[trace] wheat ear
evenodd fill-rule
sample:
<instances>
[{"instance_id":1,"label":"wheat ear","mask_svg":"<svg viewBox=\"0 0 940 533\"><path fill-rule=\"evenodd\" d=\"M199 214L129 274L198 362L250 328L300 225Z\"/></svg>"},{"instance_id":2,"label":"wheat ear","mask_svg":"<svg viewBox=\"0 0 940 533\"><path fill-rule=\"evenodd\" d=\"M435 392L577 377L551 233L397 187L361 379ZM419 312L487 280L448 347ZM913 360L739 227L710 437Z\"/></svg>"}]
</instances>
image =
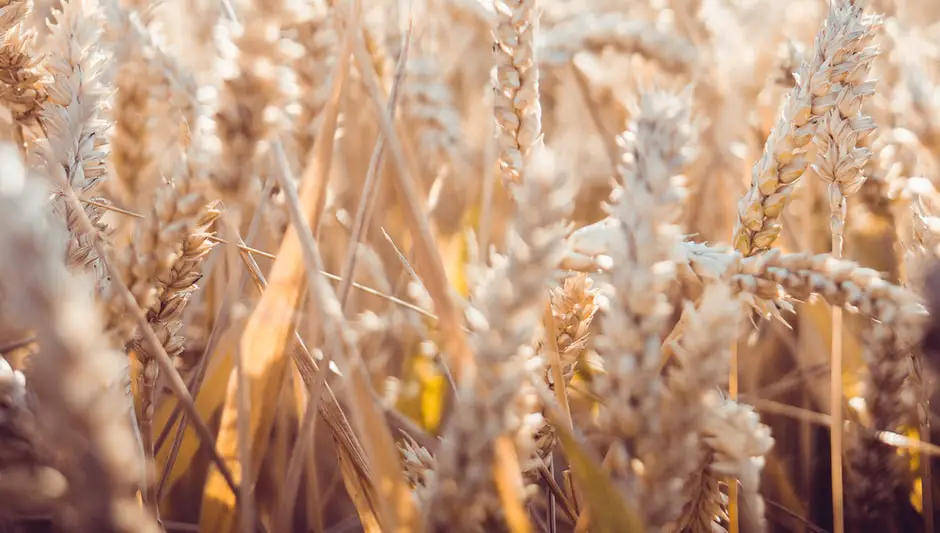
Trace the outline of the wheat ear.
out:
<instances>
[{"instance_id":1,"label":"wheat ear","mask_svg":"<svg viewBox=\"0 0 940 533\"><path fill-rule=\"evenodd\" d=\"M32 126L37 122L41 107L46 98L44 82L39 64L39 57L34 50L35 34L28 29L27 19L33 6L32 0L5 0L0 7L0 33L3 41L0 45L0 100L13 112L15 120L22 129Z\"/></svg>"},{"instance_id":2,"label":"wheat ear","mask_svg":"<svg viewBox=\"0 0 940 533\"><path fill-rule=\"evenodd\" d=\"M141 510L134 495L142 474L132 431L125 416L129 407L121 386L127 376L123 354L108 347L93 301L93 286L70 274L63 261L64 242L56 238L60 234L47 217L47 195L30 180L15 155L15 147L4 145L4 186L0 195L0 216L5 229L0 244L2 256L17 263L4 263L4 294L17 304L18 313L28 325L36 330L41 350L33 359L30 369L32 388L41 407L39 428L42 438L68 448L70 452L62 458L61 470L69 484L67 499L72 512L62 516L71 530L86 532L158 532L154 521Z\"/></svg>"},{"instance_id":3,"label":"wheat ear","mask_svg":"<svg viewBox=\"0 0 940 533\"><path fill-rule=\"evenodd\" d=\"M278 0L256 0L250 4L250 12L246 14L244 27L237 28L232 48L221 51L233 57L223 72L224 80L220 92L218 109L215 118L221 152L210 174L212 181L230 208L236 207L253 185L256 158L286 119L282 107L295 89L293 73L285 67L286 61L278 43L282 21L288 16L285 2Z\"/></svg>"},{"instance_id":4,"label":"wheat ear","mask_svg":"<svg viewBox=\"0 0 940 533\"><path fill-rule=\"evenodd\" d=\"M102 118L108 107L108 95L104 77L106 55L99 45L102 18L95 0L69 0L62 3L61 10L54 11L55 20L50 29L49 52L44 64L52 79L47 88L50 97L43 105L40 118L47 137L38 143L34 154L53 183L65 182L79 194L85 196L94 191L101 180L106 177L105 159L107 148L106 124ZM67 253L68 263L72 268L81 269L92 267L100 277L104 273L93 248L94 236L84 234L78 229L77 216L66 202L56 199L55 206L64 216L71 234ZM102 209L86 204L85 213L100 232L106 229L101 222Z\"/></svg>"},{"instance_id":5,"label":"wheat ear","mask_svg":"<svg viewBox=\"0 0 940 533\"><path fill-rule=\"evenodd\" d=\"M831 108L820 119L817 131L818 160L812 166L818 176L829 185L828 192L833 256L841 259L843 252L843 236L847 207L847 196L859 190L866 180L861 172L872 154L867 145L869 135L875 128L874 121L860 112L863 101L873 93L873 82L865 79L876 51L872 46L848 52L856 58L847 62L857 64L855 69L835 73L831 80L838 90ZM841 308L834 308L832 314L832 331L830 389L833 422L830 441L832 482L833 522L835 533L844 531L842 444L843 365L842 360L843 317ZM850 27L853 23L866 32L859 37L860 42L870 41L880 23L878 19L864 19L861 6L851 2L830 5L830 18L844 19Z\"/></svg>"},{"instance_id":6,"label":"wheat ear","mask_svg":"<svg viewBox=\"0 0 940 533\"><path fill-rule=\"evenodd\" d=\"M675 348L674 364L668 370L661 411L661 434L664 440L673 443L644 464L644 474L651 483L648 499L657 502L652 506L664 510L673 528L679 530L701 519L700 514L715 510L707 503L716 500L713 494L702 494L717 485L717 480L704 484L702 476L709 476L701 470L709 455L700 443L700 434L704 429L703 421L709 414L716 391L727 386L730 368L730 348L737 339L739 322L742 316L741 303L733 297L729 285L713 284L706 288L697 305L687 302L684 314L685 326ZM713 514L708 521L715 519Z\"/></svg>"},{"instance_id":7,"label":"wheat ear","mask_svg":"<svg viewBox=\"0 0 940 533\"><path fill-rule=\"evenodd\" d=\"M458 383L459 405L452 421L447 427L437 460L431 499L428 503L429 531L449 531L458 522L466 531L480 531L498 524L500 507L493 479L493 444L499 437L512 436L521 465L535 457L534 436L540 424L537 397L525 384L535 372L532 342L536 334L543 301L553 280L554 268L563 250L565 228L562 224L570 210L571 183L566 175L555 170L547 160L548 154L540 153L530 163L528 180L516 190L518 210L508 244L507 256L494 256L493 267L475 289L472 296L473 306L467 313L468 323L475 334L474 347L478 363L476 376Z\"/></svg>"},{"instance_id":8,"label":"wheat ear","mask_svg":"<svg viewBox=\"0 0 940 533\"><path fill-rule=\"evenodd\" d=\"M782 230L779 220L797 182L806 171L813 155L811 143L822 117L841 103L855 105L860 97L875 90L872 82L864 82L847 88L851 98L839 97L846 79L856 82L855 73L865 73L876 53L869 46L878 19L862 16L854 7L850 9L833 8L816 37L813 50L808 61L803 62L796 76L796 84L787 96L782 112L765 144L762 157L754 164L750 189L740 200L737 207L737 217L732 242L735 249L748 256L770 248Z\"/></svg>"},{"instance_id":9,"label":"wheat ear","mask_svg":"<svg viewBox=\"0 0 940 533\"><path fill-rule=\"evenodd\" d=\"M494 87L494 110L497 127L498 162L505 183L520 183L524 182L523 171L527 159L538 144L542 143L541 106L539 99L539 74L535 53L535 41L538 24L538 15L534 0L496 0L496 26L493 33L496 64Z\"/></svg>"},{"instance_id":10,"label":"wheat ear","mask_svg":"<svg viewBox=\"0 0 940 533\"><path fill-rule=\"evenodd\" d=\"M294 133L294 140L299 161L305 161L312 147L321 122L321 114L329 98L329 88L332 82L330 75L335 62L339 39L325 2L316 2L306 16L288 25L286 29L303 49L305 53L293 62L300 94L300 109Z\"/></svg>"}]
</instances>

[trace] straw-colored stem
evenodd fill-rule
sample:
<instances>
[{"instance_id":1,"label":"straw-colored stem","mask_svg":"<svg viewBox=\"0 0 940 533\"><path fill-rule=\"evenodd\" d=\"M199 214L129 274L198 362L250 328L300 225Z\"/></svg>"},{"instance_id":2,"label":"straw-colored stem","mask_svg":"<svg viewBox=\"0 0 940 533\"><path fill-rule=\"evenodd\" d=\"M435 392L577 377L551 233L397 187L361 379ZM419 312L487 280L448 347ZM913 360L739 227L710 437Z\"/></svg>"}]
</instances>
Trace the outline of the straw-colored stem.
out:
<instances>
[{"instance_id":1,"label":"straw-colored stem","mask_svg":"<svg viewBox=\"0 0 940 533\"><path fill-rule=\"evenodd\" d=\"M843 359L842 355L843 311L841 307L832 306L832 343L831 347L830 400L833 424L830 432L832 492L833 522L834 533L840 533L844 532L843 477L842 453L843 443L842 419L843 391Z\"/></svg>"},{"instance_id":2,"label":"straw-colored stem","mask_svg":"<svg viewBox=\"0 0 940 533\"><path fill-rule=\"evenodd\" d=\"M252 492L254 481L250 476L252 471L252 461L248 422L250 418L249 413L250 383L246 374L244 358L248 356L236 344L234 358L235 362L236 396L238 415L237 437L239 441L239 459L243 476L239 485L240 507L240 526L243 533L253 533L255 520L255 508ZM226 247L226 264L228 272L227 287L229 301L237 306L239 286L239 249L233 244L240 240L237 233L241 220L240 210L236 207L225 212L222 219L231 244ZM242 317L236 316L233 318L236 322Z\"/></svg>"},{"instance_id":3,"label":"straw-colored stem","mask_svg":"<svg viewBox=\"0 0 940 533\"><path fill-rule=\"evenodd\" d=\"M740 533L740 526L739 487L737 478L728 479L728 490L729 498L728 503L729 529L729 533ZM729 380L729 397L733 400L737 401L739 394L739 375L738 342L733 342L731 348Z\"/></svg>"}]
</instances>

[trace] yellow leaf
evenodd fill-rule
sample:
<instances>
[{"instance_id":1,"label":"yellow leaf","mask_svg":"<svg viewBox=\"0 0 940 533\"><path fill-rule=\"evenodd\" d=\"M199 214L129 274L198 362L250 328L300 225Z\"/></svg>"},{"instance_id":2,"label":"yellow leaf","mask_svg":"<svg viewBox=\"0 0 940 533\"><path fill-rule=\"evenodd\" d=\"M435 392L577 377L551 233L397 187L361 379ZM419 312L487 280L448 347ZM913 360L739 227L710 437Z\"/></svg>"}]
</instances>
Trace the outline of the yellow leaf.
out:
<instances>
[{"instance_id":1,"label":"yellow leaf","mask_svg":"<svg viewBox=\"0 0 940 533\"><path fill-rule=\"evenodd\" d=\"M507 435L496 439L494 443L494 479L500 499L505 517L511 533L530 533L533 529L520 497L523 490L523 481L514 444Z\"/></svg>"},{"instance_id":2,"label":"yellow leaf","mask_svg":"<svg viewBox=\"0 0 940 533\"><path fill-rule=\"evenodd\" d=\"M208 354L209 360L205 378L195 401L196 410L204 420L209 420L214 412L221 407L225 398L226 386L233 367L232 354L240 332L235 328L231 328L221 336L214 353ZM200 444L200 439L191 424L187 425L177 458L167 480L165 494L169 494L173 486L185 475L198 451ZM153 423L155 432L159 433L167 424L176 405L175 400L162 403L156 411ZM171 441L165 443L155 458L159 473L164 469L172 447ZM175 433L170 433L170 439L174 438Z\"/></svg>"},{"instance_id":3,"label":"yellow leaf","mask_svg":"<svg viewBox=\"0 0 940 533\"><path fill-rule=\"evenodd\" d=\"M368 490L362 486L355 468L351 464L344 451L338 448L337 451L337 456L346 490L356 508L362 526L365 533L382 533L379 523L376 516L376 506L371 497Z\"/></svg>"},{"instance_id":4,"label":"yellow leaf","mask_svg":"<svg viewBox=\"0 0 940 533\"><path fill-rule=\"evenodd\" d=\"M245 325L239 348L244 360L243 372L251 397L248 420L238 420L237 384L234 372L229 382L216 447L232 474L237 485L243 481L238 434L239 424L247 424L250 446L249 454L252 471L247 473L249 480L255 480L269 443L281 389L290 361L288 351L293 341L297 311L306 288L306 274L302 246L295 226L290 224L272 267L268 286ZM333 72L333 88L311 159L303 175L300 201L308 221L317 221L323 207L325 190L322 181L327 179L330 166L340 97L349 69L348 54L343 53ZM234 531L236 520L234 497L219 469L212 464L204 489L199 530L226 533ZM348 51L349 39L345 39L342 49Z\"/></svg>"},{"instance_id":5,"label":"yellow leaf","mask_svg":"<svg viewBox=\"0 0 940 533\"><path fill-rule=\"evenodd\" d=\"M396 445L384 417L376 405L373 392L366 378L363 374L361 365L354 365L348 379L352 398L354 402L352 411L360 433L360 439L378 478L375 483L378 491L378 502L384 512L382 516L387 530L399 533L418 533L422 530L420 518L410 488L405 479L400 463Z\"/></svg>"},{"instance_id":6,"label":"yellow leaf","mask_svg":"<svg viewBox=\"0 0 940 533\"><path fill-rule=\"evenodd\" d=\"M608 474L594 458L587 452L561 420L555 420L554 426L583 495L583 503L591 513L591 531L597 533L642 533L644 529L642 520L626 502L612 482Z\"/></svg>"},{"instance_id":7,"label":"yellow leaf","mask_svg":"<svg viewBox=\"0 0 940 533\"><path fill-rule=\"evenodd\" d=\"M436 239L441 253L447 278L451 286L462 296L466 297L469 293L469 284L466 278L466 266L468 258L468 249L467 236L465 232L460 231L447 235L438 235Z\"/></svg>"},{"instance_id":8,"label":"yellow leaf","mask_svg":"<svg viewBox=\"0 0 940 533\"><path fill-rule=\"evenodd\" d=\"M420 352L420 342L416 340L411 343L412 349L410 354L405 361L402 378L403 385L402 389L407 392L399 396L397 403L398 410L416 422L424 429L432 434L436 432L442 418L446 379L438 370L434 363ZM410 392L416 390L416 395Z\"/></svg>"},{"instance_id":9,"label":"yellow leaf","mask_svg":"<svg viewBox=\"0 0 940 533\"><path fill-rule=\"evenodd\" d=\"M433 434L437 431L442 417L446 379L427 358L422 357L421 369L419 369L420 397L420 422L422 427Z\"/></svg>"},{"instance_id":10,"label":"yellow leaf","mask_svg":"<svg viewBox=\"0 0 940 533\"><path fill-rule=\"evenodd\" d=\"M401 388L403 393L398 396L396 403L396 409L403 414L416 422L421 423L422 416L421 412L422 408L421 401L421 387L418 369L418 360L423 357L418 351L420 348L419 343L416 341L411 343L411 348L404 361L401 380L402 384ZM412 391L418 392L412 395Z\"/></svg>"}]
</instances>

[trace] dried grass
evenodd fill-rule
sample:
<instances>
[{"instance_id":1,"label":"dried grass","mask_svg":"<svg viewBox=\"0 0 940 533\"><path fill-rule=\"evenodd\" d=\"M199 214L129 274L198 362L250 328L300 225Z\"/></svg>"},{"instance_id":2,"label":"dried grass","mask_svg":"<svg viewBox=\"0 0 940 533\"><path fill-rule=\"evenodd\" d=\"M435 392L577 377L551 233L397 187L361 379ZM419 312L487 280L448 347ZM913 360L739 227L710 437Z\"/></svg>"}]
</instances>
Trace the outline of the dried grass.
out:
<instances>
[{"instance_id":1,"label":"dried grass","mask_svg":"<svg viewBox=\"0 0 940 533\"><path fill-rule=\"evenodd\" d=\"M297 531L715 532L841 531L935 532L933 390L939 371L935 307L940 239L940 9L928 2L667 0L660 2L461 0L415 3L302 0L0 0L0 531Z\"/></svg>"}]
</instances>

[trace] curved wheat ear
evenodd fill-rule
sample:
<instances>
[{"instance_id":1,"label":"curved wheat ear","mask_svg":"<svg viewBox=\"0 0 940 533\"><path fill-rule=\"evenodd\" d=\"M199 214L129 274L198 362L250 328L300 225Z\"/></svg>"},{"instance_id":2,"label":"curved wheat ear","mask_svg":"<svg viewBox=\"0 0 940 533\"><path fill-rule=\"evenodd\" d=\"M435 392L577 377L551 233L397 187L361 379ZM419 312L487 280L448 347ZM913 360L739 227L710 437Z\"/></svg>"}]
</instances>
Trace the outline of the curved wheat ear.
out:
<instances>
[{"instance_id":1,"label":"curved wheat ear","mask_svg":"<svg viewBox=\"0 0 940 533\"><path fill-rule=\"evenodd\" d=\"M733 237L733 247L747 257L771 247L781 231L779 220L797 182L807 170L813 148L809 146L818 128L818 123L829 111L843 107L847 110L857 106L861 97L874 91L872 82L859 83L857 76L864 75L876 54L869 44L880 19L863 16L859 7L843 6L831 9L823 27L817 35L810 60L803 63L796 77L796 84L788 95L781 115L767 140L761 159L754 165L750 190L740 199Z\"/></svg>"},{"instance_id":2,"label":"curved wheat ear","mask_svg":"<svg viewBox=\"0 0 940 533\"><path fill-rule=\"evenodd\" d=\"M539 73L535 55L535 36L538 25L538 16L534 0L497 0L496 5L496 26L493 33L495 41L496 65L494 85L494 110L498 133L497 137L498 159L504 182L518 184L524 182L523 171L527 159L535 148L542 142L541 107L539 100Z\"/></svg>"},{"instance_id":3,"label":"curved wheat ear","mask_svg":"<svg viewBox=\"0 0 940 533\"><path fill-rule=\"evenodd\" d=\"M403 83L402 94L402 107L418 129L417 133L421 154L431 170L436 171L449 162L460 159L459 147L461 140L461 129L460 116L456 108L451 88L446 84L441 75L441 71L433 53L422 51L407 63L408 73Z\"/></svg>"},{"instance_id":4,"label":"curved wheat ear","mask_svg":"<svg viewBox=\"0 0 940 533\"><path fill-rule=\"evenodd\" d=\"M467 313L468 324L475 333L474 344L477 361L477 374L459 384L460 400L454 418L447 428L438 456L431 498L428 503L429 531L451 531L455 523L465 524L467 531L491 530L501 513L494 481L494 441L507 436L513 440L522 468L535 456L534 436L540 425L538 398L529 381L540 372L531 342L536 336L544 298L553 281L555 266L562 252L566 229L563 224L571 209L572 183L566 175L555 171L545 159L547 154L538 153L529 167L529 179L517 189L518 212L509 238L507 255L494 257L493 267L473 291L473 307Z\"/></svg>"},{"instance_id":5,"label":"curved wheat ear","mask_svg":"<svg viewBox=\"0 0 940 533\"><path fill-rule=\"evenodd\" d=\"M692 43L681 37L662 32L649 22L644 20L636 20L617 13L603 14L587 13L556 25L544 32L538 41L539 64L546 68L563 66L572 59L576 53L586 50L600 51L608 46L629 53L637 53L654 60L661 66L670 71L680 73L690 71L694 66L698 55Z\"/></svg>"},{"instance_id":6,"label":"curved wheat ear","mask_svg":"<svg viewBox=\"0 0 940 533\"><path fill-rule=\"evenodd\" d=\"M874 429L898 432L905 423L915 421L915 398L908 381L911 374L910 351L918 344L925 322L927 313L919 297L912 292L883 280L877 272L850 261L836 259L829 255L786 254L770 251L747 259L733 253L734 259L722 266L715 256L699 263L700 257L689 256L691 269L707 278L724 268L738 290L765 302L786 303L787 298L807 299L817 294L832 305L858 312L874 320L873 326L865 332L864 354L869 370L864 396ZM855 481L846 485L849 506L853 519L883 523L889 519L896 492L905 482L904 470L894 449L874 438L863 435L860 443L851 450L849 459Z\"/></svg>"},{"instance_id":7,"label":"curved wheat ear","mask_svg":"<svg viewBox=\"0 0 940 533\"><path fill-rule=\"evenodd\" d=\"M915 396L907 380L911 375L910 350L919 343L926 317L926 310L916 294L881 279L878 273L849 261L835 259L829 255L783 254L772 251L749 258L738 258L731 262L731 280L740 292L755 295L758 301L782 303L788 298L808 299L814 295L821 296L832 305L858 312L875 320L864 339L864 355L869 368L864 395L874 429L898 432L905 423L915 422ZM866 434L849 453L850 474L854 482L846 484L850 516L861 523L889 523L897 489L905 485L905 469L894 449ZM713 257L696 265L696 257L690 261L692 269L700 273L721 270Z\"/></svg>"},{"instance_id":8,"label":"curved wheat ear","mask_svg":"<svg viewBox=\"0 0 940 533\"><path fill-rule=\"evenodd\" d=\"M41 408L38 428L42 439L67 448L69 453L61 457L60 469L68 481L69 529L84 532L154 532L159 530L151 518L141 510L134 495L142 474L140 461L126 414L130 406L119 384L126 379L126 363L122 353L110 349L92 299L93 288L85 279L72 276L63 261L64 243L46 215L46 193L34 187L35 179L28 179L13 147L7 144L2 159L5 185L0 193L0 223L4 229L0 242L5 296L17 309L25 324L35 329L42 350L31 360L30 383Z\"/></svg>"},{"instance_id":9,"label":"curved wheat ear","mask_svg":"<svg viewBox=\"0 0 940 533\"><path fill-rule=\"evenodd\" d=\"M757 309L780 318L780 310L793 311L791 300L806 300L818 295L831 305L841 307L880 322L893 322L897 320L915 328L903 332L905 336L916 335L916 324L923 320L926 310L915 293L884 280L878 272L852 261L834 258L830 254L784 253L772 250L747 258L725 247L685 242L679 248L679 278L696 283L710 283L717 280L726 280Z\"/></svg>"}]
</instances>

